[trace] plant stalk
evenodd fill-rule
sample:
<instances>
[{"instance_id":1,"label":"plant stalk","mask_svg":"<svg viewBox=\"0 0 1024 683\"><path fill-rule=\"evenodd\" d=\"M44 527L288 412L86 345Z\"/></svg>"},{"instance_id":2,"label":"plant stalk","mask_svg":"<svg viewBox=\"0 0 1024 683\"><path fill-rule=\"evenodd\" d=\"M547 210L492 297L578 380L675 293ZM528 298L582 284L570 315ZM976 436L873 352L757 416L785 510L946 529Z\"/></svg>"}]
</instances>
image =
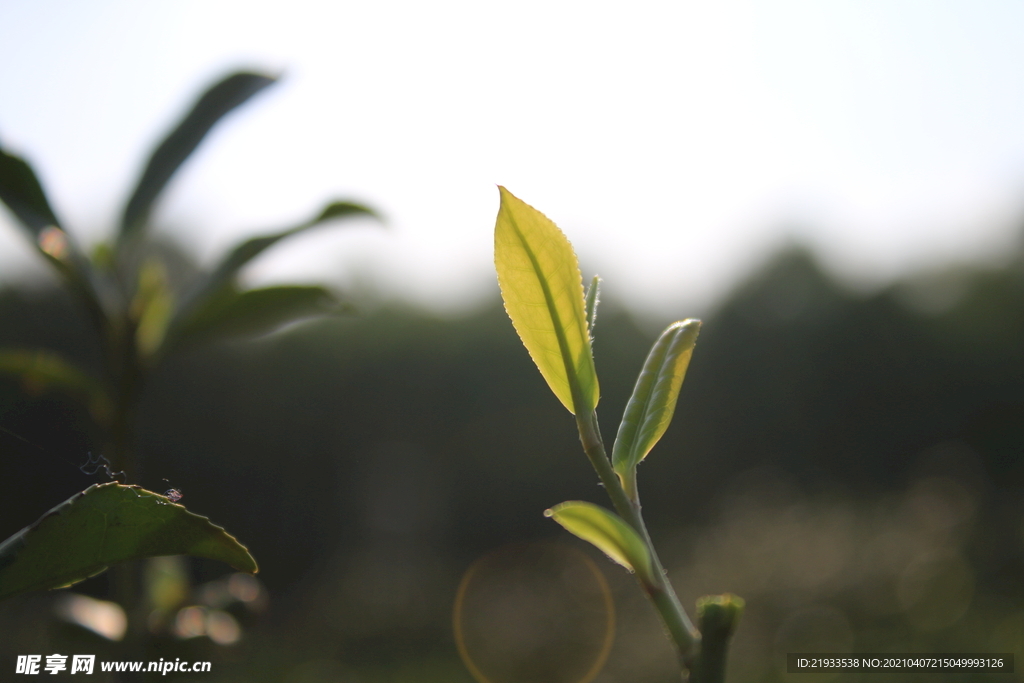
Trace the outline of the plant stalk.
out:
<instances>
[{"instance_id":1,"label":"plant stalk","mask_svg":"<svg viewBox=\"0 0 1024 683\"><path fill-rule=\"evenodd\" d=\"M660 561L642 517L638 497L635 503L626 493L607 456L599 430L596 412L592 412L588 415L577 415L577 423L583 447L619 515L638 532L646 545L652 561L654 584L648 584L637 575L638 580L660 617L668 635L675 645L682 670L689 673L694 670L700 650L701 634L695 627L682 607Z\"/></svg>"}]
</instances>

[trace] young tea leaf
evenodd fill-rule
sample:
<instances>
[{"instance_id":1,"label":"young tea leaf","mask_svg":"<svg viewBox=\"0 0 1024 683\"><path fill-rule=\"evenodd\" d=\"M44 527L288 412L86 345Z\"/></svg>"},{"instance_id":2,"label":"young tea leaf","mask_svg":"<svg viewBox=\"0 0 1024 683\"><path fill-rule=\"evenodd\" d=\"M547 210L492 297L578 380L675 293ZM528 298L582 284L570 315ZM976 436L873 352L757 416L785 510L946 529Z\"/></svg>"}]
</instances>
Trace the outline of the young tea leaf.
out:
<instances>
[{"instance_id":1,"label":"young tea leaf","mask_svg":"<svg viewBox=\"0 0 1024 683\"><path fill-rule=\"evenodd\" d=\"M651 557L645 544L636 531L619 517L599 506L583 501L567 501L545 511L545 516L550 517L576 536L594 545L614 561L634 572L648 585L653 584Z\"/></svg>"},{"instance_id":2,"label":"young tea leaf","mask_svg":"<svg viewBox=\"0 0 1024 683\"><path fill-rule=\"evenodd\" d=\"M222 528L211 523L207 518L194 514L163 496L141 488L111 482L91 486L51 510L34 523L0 544L0 600L29 590L46 590L71 585L103 571L111 565L128 560L158 556L183 554L223 561L239 571L254 573L258 571L255 561L244 546Z\"/></svg>"},{"instance_id":3,"label":"young tea leaf","mask_svg":"<svg viewBox=\"0 0 1024 683\"><path fill-rule=\"evenodd\" d=\"M665 432L672 419L677 399L692 353L701 324L699 320L689 319L671 324L654 344L646 360L624 414L613 449L612 460L616 472L627 482L632 478L636 465L643 460Z\"/></svg>"},{"instance_id":4,"label":"young tea leaf","mask_svg":"<svg viewBox=\"0 0 1024 683\"><path fill-rule=\"evenodd\" d=\"M495 228L495 264L506 311L530 355L554 394L570 412L586 414L594 410L599 400L599 389L587 323L581 276L576 256L566 236L544 215L516 197L503 187L499 187L501 201Z\"/></svg>"}]
</instances>

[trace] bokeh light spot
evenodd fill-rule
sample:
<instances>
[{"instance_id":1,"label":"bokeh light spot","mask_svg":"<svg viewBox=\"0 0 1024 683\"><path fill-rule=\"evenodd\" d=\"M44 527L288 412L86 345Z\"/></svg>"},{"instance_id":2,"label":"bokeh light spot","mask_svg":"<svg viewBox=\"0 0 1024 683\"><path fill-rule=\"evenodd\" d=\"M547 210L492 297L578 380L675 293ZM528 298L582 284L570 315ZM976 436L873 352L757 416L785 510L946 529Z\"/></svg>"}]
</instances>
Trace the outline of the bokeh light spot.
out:
<instances>
[{"instance_id":1,"label":"bokeh light spot","mask_svg":"<svg viewBox=\"0 0 1024 683\"><path fill-rule=\"evenodd\" d=\"M205 625L206 632L210 639L219 645L230 645L238 642L241 638L241 627L235 619L230 613L220 610L210 610L207 615Z\"/></svg>"},{"instance_id":2,"label":"bokeh light spot","mask_svg":"<svg viewBox=\"0 0 1024 683\"><path fill-rule=\"evenodd\" d=\"M63 260L67 257L68 251L68 247L67 238L63 230L53 226L44 229L39 233L38 238L39 248L45 253L55 259L59 260Z\"/></svg>"},{"instance_id":3,"label":"bokeh light spot","mask_svg":"<svg viewBox=\"0 0 1024 683\"><path fill-rule=\"evenodd\" d=\"M614 605L606 580L597 565L583 551L557 544L517 544L502 547L476 560L463 576L454 605L453 626L459 652L466 666L480 683L526 683L537 681L556 683L587 683L595 677L604 665L614 638Z\"/></svg>"},{"instance_id":4,"label":"bokeh light spot","mask_svg":"<svg viewBox=\"0 0 1024 683\"><path fill-rule=\"evenodd\" d=\"M127 618L123 609L116 603L99 600L79 594L69 593L57 603L57 614L67 621L74 623L112 641L119 641L123 639L127 628Z\"/></svg>"}]
</instances>

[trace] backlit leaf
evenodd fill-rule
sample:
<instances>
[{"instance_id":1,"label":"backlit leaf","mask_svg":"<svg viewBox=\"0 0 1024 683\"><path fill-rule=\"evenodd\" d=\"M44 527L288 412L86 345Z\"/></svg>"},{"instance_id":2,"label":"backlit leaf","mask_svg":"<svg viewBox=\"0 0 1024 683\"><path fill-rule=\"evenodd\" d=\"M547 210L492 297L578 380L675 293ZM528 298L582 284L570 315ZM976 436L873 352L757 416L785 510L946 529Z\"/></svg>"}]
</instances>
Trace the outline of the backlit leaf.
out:
<instances>
[{"instance_id":1,"label":"backlit leaf","mask_svg":"<svg viewBox=\"0 0 1024 683\"><path fill-rule=\"evenodd\" d=\"M673 416L677 399L692 353L701 324L699 320L690 319L671 324L654 344L645 362L623 416L613 449L612 460L615 469L628 485L637 464L643 460L667 429Z\"/></svg>"},{"instance_id":2,"label":"backlit leaf","mask_svg":"<svg viewBox=\"0 0 1024 683\"><path fill-rule=\"evenodd\" d=\"M546 216L514 196L503 187L499 187L501 200L495 228L495 263L505 308L526 348L552 391L570 412L587 414L595 408L599 399L599 389L587 323L581 275L576 256L567 238Z\"/></svg>"},{"instance_id":3,"label":"backlit leaf","mask_svg":"<svg viewBox=\"0 0 1024 683\"><path fill-rule=\"evenodd\" d=\"M119 562L147 557L184 554L222 561L240 571L256 574L258 567L247 549L221 527L158 494L133 486L125 486L113 482L92 486L52 509L35 522L0 544L0 599L31 590L45 590L71 585L94 575Z\"/></svg>"},{"instance_id":4,"label":"backlit leaf","mask_svg":"<svg viewBox=\"0 0 1024 683\"><path fill-rule=\"evenodd\" d=\"M567 501L545 511L545 516L551 517L574 535L594 545L614 561L639 575L645 583L652 584L652 562L646 546L635 530L615 514L599 506L583 501Z\"/></svg>"}]
</instances>

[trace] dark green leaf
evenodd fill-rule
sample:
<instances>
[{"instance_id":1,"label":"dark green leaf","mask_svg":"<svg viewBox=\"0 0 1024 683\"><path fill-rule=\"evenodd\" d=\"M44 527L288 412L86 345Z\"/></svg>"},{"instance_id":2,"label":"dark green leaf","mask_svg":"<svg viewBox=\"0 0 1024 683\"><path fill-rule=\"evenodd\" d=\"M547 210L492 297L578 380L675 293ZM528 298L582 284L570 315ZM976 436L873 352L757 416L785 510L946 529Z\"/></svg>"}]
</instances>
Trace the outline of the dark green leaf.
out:
<instances>
[{"instance_id":1,"label":"dark green leaf","mask_svg":"<svg viewBox=\"0 0 1024 683\"><path fill-rule=\"evenodd\" d=\"M0 148L0 198L27 230L33 243L43 257L53 265L85 306L97 327L103 328L106 324L106 318L94 283L91 269L72 239L61 227L50 205L40 182L28 163Z\"/></svg>"},{"instance_id":2,"label":"dark green leaf","mask_svg":"<svg viewBox=\"0 0 1024 683\"><path fill-rule=\"evenodd\" d=\"M321 212L319 216L300 227L299 229L303 229L326 221L348 217L361 215L371 217L380 220L380 216L373 210L362 205L350 202L338 201L334 201L326 206Z\"/></svg>"},{"instance_id":3,"label":"dark green leaf","mask_svg":"<svg viewBox=\"0 0 1024 683\"><path fill-rule=\"evenodd\" d=\"M378 217L373 210L358 204L343 202L334 202L329 205L316 217L297 226L275 233L249 239L235 247L222 261L210 276L209 288L215 289L231 281L242 267L270 247L282 240L328 221L351 216L359 216Z\"/></svg>"},{"instance_id":4,"label":"dark green leaf","mask_svg":"<svg viewBox=\"0 0 1024 683\"><path fill-rule=\"evenodd\" d=\"M31 590L46 590L70 585L101 572L113 564L129 560L157 556L183 554L223 561L241 572L257 573L257 565L247 549L221 527L158 494L133 486L125 486L113 482L92 486L49 511L37 521L0 544L0 599Z\"/></svg>"},{"instance_id":5,"label":"dark green leaf","mask_svg":"<svg viewBox=\"0 0 1024 683\"><path fill-rule=\"evenodd\" d=\"M146 222L155 200L177 170L198 146L217 122L228 113L274 82L277 78L257 73L239 72L229 76L208 89L200 98L189 113L152 153L144 172L125 208L121 224L119 242L140 231Z\"/></svg>"},{"instance_id":6,"label":"dark green leaf","mask_svg":"<svg viewBox=\"0 0 1024 683\"><path fill-rule=\"evenodd\" d=\"M207 306L205 300L212 297L220 296L223 289L230 287L239 271L254 258L278 242L284 239L326 222L352 216L380 217L371 209L358 204L346 202L333 202L326 207L315 217L294 227L272 234L251 238L237 245L187 298L172 324L174 328L184 325L184 321L193 317L199 309Z\"/></svg>"},{"instance_id":7,"label":"dark green leaf","mask_svg":"<svg viewBox=\"0 0 1024 683\"><path fill-rule=\"evenodd\" d=\"M302 318L334 313L340 311L340 304L328 290L318 286L278 286L238 292L231 288L224 289L216 295L206 299L204 305L190 317L182 321L180 328L172 329L168 339L170 344L177 344L220 337L263 334Z\"/></svg>"},{"instance_id":8,"label":"dark green leaf","mask_svg":"<svg viewBox=\"0 0 1024 683\"><path fill-rule=\"evenodd\" d=\"M40 182L27 162L0 149L0 198L29 232L30 237L40 253L74 284L79 278L79 270L74 263L78 252L69 235L63 231L50 205Z\"/></svg>"},{"instance_id":9,"label":"dark green leaf","mask_svg":"<svg viewBox=\"0 0 1024 683\"><path fill-rule=\"evenodd\" d=\"M0 147L0 198L12 212L32 233L36 239L43 230L50 226L61 227L51 207L45 193L36 175L27 162L20 158L9 154Z\"/></svg>"}]
</instances>

